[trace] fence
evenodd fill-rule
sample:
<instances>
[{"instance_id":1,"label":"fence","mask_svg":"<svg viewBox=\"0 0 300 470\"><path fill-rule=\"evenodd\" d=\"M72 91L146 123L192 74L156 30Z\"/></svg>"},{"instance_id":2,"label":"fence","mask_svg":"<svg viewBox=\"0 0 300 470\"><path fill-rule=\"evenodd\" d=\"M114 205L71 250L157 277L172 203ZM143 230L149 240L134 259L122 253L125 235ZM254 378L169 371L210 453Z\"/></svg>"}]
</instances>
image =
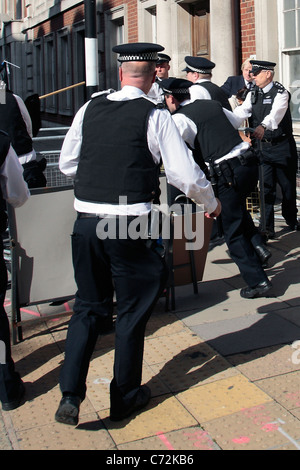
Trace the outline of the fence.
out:
<instances>
[{"instance_id":1,"label":"fence","mask_svg":"<svg viewBox=\"0 0 300 470\"><path fill-rule=\"evenodd\" d=\"M68 127L61 127L45 128L40 129L41 136L33 138L34 145L37 155L37 159L46 158L47 162L47 166L44 174L46 178L48 187L55 187L68 186L73 184L72 179L67 177L62 173L60 172L58 164L60 152L63 140L68 129Z\"/></svg>"}]
</instances>

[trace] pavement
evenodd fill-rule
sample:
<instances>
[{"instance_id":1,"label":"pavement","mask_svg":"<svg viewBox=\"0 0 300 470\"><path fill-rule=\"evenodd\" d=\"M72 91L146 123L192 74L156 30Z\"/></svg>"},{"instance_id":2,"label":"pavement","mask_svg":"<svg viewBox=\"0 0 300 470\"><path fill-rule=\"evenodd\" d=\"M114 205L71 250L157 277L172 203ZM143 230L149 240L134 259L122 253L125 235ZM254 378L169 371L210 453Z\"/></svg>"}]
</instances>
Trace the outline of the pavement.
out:
<instances>
[{"instance_id":1,"label":"pavement","mask_svg":"<svg viewBox=\"0 0 300 470\"><path fill-rule=\"evenodd\" d=\"M239 292L244 284L235 264L229 258L226 245L218 246L208 252L203 280L198 283L198 294L195 294L191 285L175 287L176 302L174 311L165 311L165 299L161 298L147 326L144 357L143 380L152 390L152 399L144 410L121 422L112 422L109 418L109 384L112 378L114 338L113 332L100 336L90 366L87 385L87 398L81 405L79 423L75 428L55 422L54 415L61 397L58 383L72 301L59 305L44 304L23 309L22 317L32 318L41 317L38 322L26 322L23 328L23 340L12 347L14 360L26 387L25 401L19 408L8 412L0 411L0 450L103 450L116 464L118 456L135 454L139 451L152 451L151 464L158 464L157 456L169 454L186 459L190 456L197 456L201 450L300 450L300 232L285 232L283 223L279 218L276 222L276 238L268 243L272 255L267 272L274 285L269 297L250 300L241 298ZM9 314L10 299L7 291L6 309Z\"/></svg>"}]
</instances>

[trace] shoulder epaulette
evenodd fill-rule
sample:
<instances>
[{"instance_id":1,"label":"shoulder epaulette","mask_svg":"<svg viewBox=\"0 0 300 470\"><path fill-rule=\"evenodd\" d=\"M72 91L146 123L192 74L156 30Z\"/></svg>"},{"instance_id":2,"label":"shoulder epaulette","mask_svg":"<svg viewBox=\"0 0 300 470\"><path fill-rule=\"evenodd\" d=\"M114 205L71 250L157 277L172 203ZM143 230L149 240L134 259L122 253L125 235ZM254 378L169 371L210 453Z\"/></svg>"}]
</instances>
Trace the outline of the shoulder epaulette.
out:
<instances>
[{"instance_id":1,"label":"shoulder epaulette","mask_svg":"<svg viewBox=\"0 0 300 470\"><path fill-rule=\"evenodd\" d=\"M108 90L104 90L97 92L95 92L91 97L91 99L95 99L96 98L105 96L105 97L112 93L116 92L115 91L114 89L106 89Z\"/></svg>"},{"instance_id":2,"label":"shoulder epaulette","mask_svg":"<svg viewBox=\"0 0 300 470\"><path fill-rule=\"evenodd\" d=\"M275 81L274 84L274 85L278 90L279 93L283 93L285 91L285 87L281 84L279 82Z\"/></svg>"}]
</instances>

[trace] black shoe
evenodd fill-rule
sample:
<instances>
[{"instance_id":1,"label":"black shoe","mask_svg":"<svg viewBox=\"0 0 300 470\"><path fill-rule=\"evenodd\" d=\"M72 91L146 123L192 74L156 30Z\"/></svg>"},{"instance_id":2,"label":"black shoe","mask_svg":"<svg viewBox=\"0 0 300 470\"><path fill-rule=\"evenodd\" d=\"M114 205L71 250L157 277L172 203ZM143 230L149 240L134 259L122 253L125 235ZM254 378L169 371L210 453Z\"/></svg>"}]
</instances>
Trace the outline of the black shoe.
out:
<instances>
[{"instance_id":1,"label":"black shoe","mask_svg":"<svg viewBox=\"0 0 300 470\"><path fill-rule=\"evenodd\" d=\"M273 228L266 228L264 231L260 226L259 230L262 236L266 242L270 239L274 239L275 237L275 232Z\"/></svg>"},{"instance_id":2,"label":"black shoe","mask_svg":"<svg viewBox=\"0 0 300 470\"><path fill-rule=\"evenodd\" d=\"M23 382L20 382L17 396L15 399L5 403L2 403L2 407L3 411L10 411L19 407L25 394L25 388Z\"/></svg>"},{"instance_id":3,"label":"black shoe","mask_svg":"<svg viewBox=\"0 0 300 470\"><path fill-rule=\"evenodd\" d=\"M258 255L262 265L265 265L272 255L272 254L265 246L261 245L258 245L254 247L254 248L257 254Z\"/></svg>"},{"instance_id":4,"label":"black shoe","mask_svg":"<svg viewBox=\"0 0 300 470\"><path fill-rule=\"evenodd\" d=\"M110 417L111 421L119 421L124 419L128 417L133 413L143 408L149 403L151 396L151 392L149 387L145 385L141 386L138 392L134 403L130 407L125 410L121 412L114 413L111 408Z\"/></svg>"},{"instance_id":5,"label":"black shoe","mask_svg":"<svg viewBox=\"0 0 300 470\"><path fill-rule=\"evenodd\" d=\"M297 221L293 223L287 223L288 227L287 226L288 230L293 231L299 231L300 229L300 223Z\"/></svg>"},{"instance_id":6,"label":"black shoe","mask_svg":"<svg viewBox=\"0 0 300 470\"><path fill-rule=\"evenodd\" d=\"M56 421L61 422L59 423L67 424L75 426L78 424L79 409L81 401L79 397L74 395L70 396L67 395L62 398L60 402L59 406L56 412L55 417Z\"/></svg>"},{"instance_id":7,"label":"black shoe","mask_svg":"<svg viewBox=\"0 0 300 470\"><path fill-rule=\"evenodd\" d=\"M272 287L272 283L269 281L263 281L253 288L249 287L241 289L240 293L241 297L250 299L259 297L263 297Z\"/></svg>"},{"instance_id":8,"label":"black shoe","mask_svg":"<svg viewBox=\"0 0 300 470\"><path fill-rule=\"evenodd\" d=\"M224 244L225 242L224 236L216 236L210 239L208 251L209 251L216 247L216 246L220 246Z\"/></svg>"}]
</instances>

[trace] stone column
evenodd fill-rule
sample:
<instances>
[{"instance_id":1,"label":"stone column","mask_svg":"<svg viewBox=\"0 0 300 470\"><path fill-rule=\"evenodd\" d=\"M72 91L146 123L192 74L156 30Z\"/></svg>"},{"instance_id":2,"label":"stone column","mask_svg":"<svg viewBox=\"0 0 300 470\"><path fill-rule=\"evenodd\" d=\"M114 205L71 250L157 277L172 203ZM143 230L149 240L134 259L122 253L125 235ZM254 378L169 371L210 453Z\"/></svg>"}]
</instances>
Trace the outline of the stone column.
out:
<instances>
[{"instance_id":1,"label":"stone column","mask_svg":"<svg viewBox=\"0 0 300 470\"><path fill-rule=\"evenodd\" d=\"M171 0L157 0L156 10L157 20L157 42L162 45L165 49L165 54L172 55L172 35L171 22L172 24L171 17Z\"/></svg>"},{"instance_id":2,"label":"stone column","mask_svg":"<svg viewBox=\"0 0 300 470\"><path fill-rule=\"evenodd\" d=\"M236 48L234 4L234 0L210 0L210 30L211 52L211 60L217 64L213 72L213 82L221 86L229 75L236 75Z\"/></svg>"}]
</instances>

